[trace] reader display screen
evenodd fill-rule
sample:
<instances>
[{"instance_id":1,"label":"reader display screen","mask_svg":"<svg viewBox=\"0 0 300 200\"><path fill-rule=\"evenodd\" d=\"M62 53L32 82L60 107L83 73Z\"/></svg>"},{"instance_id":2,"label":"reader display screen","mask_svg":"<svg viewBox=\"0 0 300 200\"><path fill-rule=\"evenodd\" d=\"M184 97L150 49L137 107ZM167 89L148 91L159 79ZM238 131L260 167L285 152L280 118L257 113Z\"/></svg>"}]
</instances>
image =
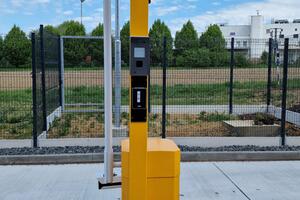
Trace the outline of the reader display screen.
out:
<instances>
[{"instance_id":1,"label":"reader display screen","mask_svg":"<svg viewBox=\"0 0 300 200\"><path fill-rule=\"evenodd\" d=\"M134 48L134 57L137 58L145 58L145 48Z\"/></svg>"}]
</instances>

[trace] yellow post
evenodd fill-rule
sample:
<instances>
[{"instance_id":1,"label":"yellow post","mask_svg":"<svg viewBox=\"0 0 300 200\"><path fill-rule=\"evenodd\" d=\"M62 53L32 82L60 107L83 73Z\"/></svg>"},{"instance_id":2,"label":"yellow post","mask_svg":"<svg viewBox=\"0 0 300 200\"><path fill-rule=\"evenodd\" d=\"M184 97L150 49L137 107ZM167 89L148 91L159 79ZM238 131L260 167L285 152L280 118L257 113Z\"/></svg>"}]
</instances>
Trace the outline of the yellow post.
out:
<instances>
[{"instance_id":1,"label":"yellow post","mask_svg":"<svg viewBox=\"0 0 300 200\"><path fill-rule=\"evenodd\" d=\"M154 138L148 139L148 86L148 81L150 73L150 47L148 35L148 6L149 0L131 0L130 29L130 34L131 38L130 45L130 78L131 82L130 93L130 106L129 139L122 141L122 152L121 156L122 162L122 200L179 200L179 186L180 164L180 150L173 141L159 138Z\"/></svg>"},{"instance_id":2,"label":"yellow post","mask_svg":"<svg viewBox=\"0 0 300 200\"><path fill-rule=\"evenodd\" d=\"M148 109L147 107L146 116L146 122L129 122L129 132L130 134L129 139L130 143L129 162L129 190L128 196L129 200L147 200L147 148L148 126ZM148 0L131 0L130 13L130 37L148 37ZM132 99L130 100L132 105ZM131 88L133 87L131 83ZM130 98L132 95L130 93Z\"/></svg>"}]
</instances>

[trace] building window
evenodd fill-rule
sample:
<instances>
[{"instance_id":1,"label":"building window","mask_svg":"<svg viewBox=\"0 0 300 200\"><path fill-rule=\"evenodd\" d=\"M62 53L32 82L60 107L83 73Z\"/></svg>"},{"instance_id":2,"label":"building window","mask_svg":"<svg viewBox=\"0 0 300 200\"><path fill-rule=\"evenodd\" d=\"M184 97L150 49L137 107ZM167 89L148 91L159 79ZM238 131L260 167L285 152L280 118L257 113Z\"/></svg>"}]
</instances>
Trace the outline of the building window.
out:
<instances>
[{"instance_id":1,"label":"building window","mask_svg":"<svg viewBox=\"0 0 300 200\"><path fill-rule=\"evenodd\" d=\"M295 27L295 31L298 31L297 27L296 29Z\"/></svg>"},{"instance_id":2,"label":"building window","mask_svg":"<svg viewBox=\"0 0 300 200\"><path fill-rule=\"evenodd\" d=\"M284 35L282 34L278 37L283 38L284 38Z\"/></svg>"},{"instance_id":3,"label":"building window","mask_svg":"<svg viewBox=\"0 0 300 200\"><path fill-rule=\"evenodd\" d=\"M237 34L235 32L231 32L230 35L231 36L235 36Z\"/></svg>"},{"instance_id":4,"label":"building window","mask_svg":"<svg viewBox=\"0 0 300 200\"><path fill-rule=\"evenodd\" d=\"M247 41L243 41L243 47L247 47Z\"/></svg>"},{"instance_id":5,"label":"building window","mask_svg":"<svg viewBox=\"0 0 300 200\"><path fill-rule=\"evenodd\" d=\"M270 33L270 29L267 29L266 32L268 35Z\"/></svg>"},{"instance_id":6,"label":"building window","mask_svg":"<svg viewBox=\"0 0 300 200\"><path fill-rule=\"evenodd\" d=\"M293 37L295 38L299 38L299 34L294 34Z\"/></svg>"},{"instance_id":7,"label":"building window","mask_svg":"<svg viewBox=\"0 0 300 200\"><path fill-rule=\"evenodd\" d=\"M241 42L239 41L237 41L237 47L240 47L241 46Z\"/></svg>"}]
</instances>

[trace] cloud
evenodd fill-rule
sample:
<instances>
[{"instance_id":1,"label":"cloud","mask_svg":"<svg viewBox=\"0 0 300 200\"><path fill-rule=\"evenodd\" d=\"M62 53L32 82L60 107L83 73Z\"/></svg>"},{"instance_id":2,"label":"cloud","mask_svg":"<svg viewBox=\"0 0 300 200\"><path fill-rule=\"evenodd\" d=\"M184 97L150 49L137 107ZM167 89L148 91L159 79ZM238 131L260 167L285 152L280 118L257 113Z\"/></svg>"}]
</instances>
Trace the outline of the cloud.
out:
<instances>
[{"instance_id":1,"label":"cloud","mask_svg":"<svg viewBox=\"0 0 300 200\"><path fill-rule=\"evenodd\" d=\"M177 6L172 6L170 7L166 7L162 8L164 7L158 7L157 10L156 8L157 16L163 16L167 14L169 14L178 10L179 10L179 7Z\"/></svg>"},{"instance_id":2,"label":"cloud","mask_svg":"<svg viewBox=\"0 0 300 200\"><path fill-rule=\"evenodd\" d=\"M68 11L64 11L63 14L69 16L73 14L73 11L71 10L66 10Z\"/></svg>"}]
</instances>

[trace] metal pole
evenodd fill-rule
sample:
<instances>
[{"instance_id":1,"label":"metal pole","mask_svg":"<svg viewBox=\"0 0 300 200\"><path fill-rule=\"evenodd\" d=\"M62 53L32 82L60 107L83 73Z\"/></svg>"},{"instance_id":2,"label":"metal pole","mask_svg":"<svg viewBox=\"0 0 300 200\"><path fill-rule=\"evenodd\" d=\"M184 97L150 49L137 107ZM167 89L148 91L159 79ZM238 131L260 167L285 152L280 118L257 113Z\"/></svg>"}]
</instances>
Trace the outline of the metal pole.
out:
<instances>
[{"instance_id":1,"label":"metal pole","mask_svg":"<svg viewBox=\"0 0 300 200\"><path fill-rule=\"evenodd\" d=\"M120 34L120 30L119 19L120 21L119 14L119 0L115 0L115 46L115 127L120 127L120 123L121 119L120 120L121 112L121 45Z\"/></svg>"},{"instance_id":2,"label":"metal pole","mask_svg":"<svg viewBox=\"0 0 300 200\"><path fill-rule=\"evenodd\" d=\"M36 92L36 59L35 55L36 51L35 46L36 41L35 38L35 33L31 33L32 51L32 92L33 114L33 128L32 132L33 142L33 147L36 148L38 147L37 138L37 117Z\"/></svg>"},{"instance_id":3,"label":"metal pole","mask_svg":"<svg viewBox=\"0 0 300 200\"><path fill-rule=\"evenodd\" d=\"M61 66L61 40L59 35L57 40L58 48L58 58L57 56L58 61L58 65L59 81L58 79L59 83L59 103L61 111L62 109L62 81Z\"/></svg>"},{"instance_id":4,"label":"metal pole","mask_svg":"<svg viewBox=\"0 0 300 200\"><path fill-rule=\"evenodd\" d=\"M287 38L285 39L284 48L284 59L283 72L282 91L282 98L281 117L281 145L286 145L286 131L285 127L286 121L286 108L287 90L287 86L288 68L288 59L289 43L289 39Z\"/></svg>"},{"instance_id":5,"label":"metal pole","mask_svg":"<svg viewBox=\"0 0 300 200\"><path fill-rule=\"evenodd\" d=\"M63 113L65 110L65 95L64 78L64 39L61 35L60 40L60 60L61 58L60 65L60 73L61 75L60 74L61 81L60 79L61 87L61 109Z\"/></svg>"},{"instance_id":6,"label":"metal pole","mask_svg":"<svg viewBox=\"0 0 300 200\"><path fill-rule=\"evenodd\" d=\"M44 34L43 25L40 25L40 47L41 65L41 69L42 75L41 73L42 89L42 100L43 118L44 123L43 126L43 131L47 131L47 115L46 98L46 91L45 74L45 58L44 41Z\"/></svg>"},{"instance_id":7,"label":"metal pole","mask_svg":"<svg viewBox=\"0 0 300 200\"><path fill-rule=\"evenodd\" d=\"M106 183L113 183L113 159L112 136L112 56L111 33L111 0L104 0L104 6L103 4L104 12L104 81L105 87L104 91L105 99L104 97L105 125L105 146L104 165L105 171L104 178Z\"/></svg>"},{"instance_id":8,"label":"metal pole","mask_svg":"<svg viewBox=\"0 0 300 200\"><path fill-rule=\"evenodd\" d=\"M162 108L162 138L166 138L166 77L167 59L167 45L166 41L167 39L168 38L164 37L163 42L163 91Z\"/></svg>"},{"instance_id":9,"label":"metal pole","mask_svg":"<svg viewBox=\"0 0 300 200\"><path fill-rule=\"evenodd\" d=\"M268 79L267 86L267 114L269 111L269 107L271 103L271 89L272 73L272 62L273 40L271 37L269 40L269 46L268 63L268 76L267 81Z\"/></svg>"},{"instance_id":10,"label":"metal pole","mask_svg":"<svg viewBox=\"0 0 300 200\"><path fill-rule=\"evenodd\" d=\"M231 40L231 54L230 71L230 78L229 95L229 114L232 114L233 112L233 77L234 73L233 75L234 69L234 43L235 41L233 37Z\"/></svg>"}]
</instances>

